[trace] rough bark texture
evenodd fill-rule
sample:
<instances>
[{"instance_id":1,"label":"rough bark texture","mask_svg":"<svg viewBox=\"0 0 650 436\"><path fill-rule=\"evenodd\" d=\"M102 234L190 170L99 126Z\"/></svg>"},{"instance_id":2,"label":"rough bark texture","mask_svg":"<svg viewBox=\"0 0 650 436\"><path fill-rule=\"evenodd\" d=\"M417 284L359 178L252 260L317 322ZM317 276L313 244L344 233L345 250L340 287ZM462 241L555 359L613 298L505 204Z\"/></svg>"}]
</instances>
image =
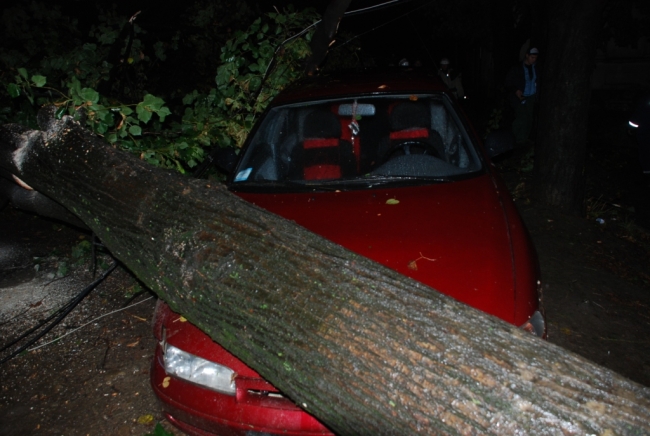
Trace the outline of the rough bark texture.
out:
<instances>
[{"instance_id":1,"label":"rough bark texture","mask_svg":"<svg viewBox=\"0 0 650 436\"><path fill-rule=\"evenodd\" d=\"M339 434L596 434L650 434L650 390L486 314L451 299L235 197L221 186L156 169L103 143L67 118L56 122L43 113L40 131L24 132L12 125L0 128L0 145L11 152L11 159L0 163L27 183L66 206L91 227L114 254L165 301Z\"/></svg>"},{"instance_id":2,"label":"rough bark texture","mask_svg":"<svg viewBox=\"0 0 650 436\"><path fill-rule=\"evenodd\" d=\"M542 53L544 67L542 76L538 131L535 149L534 188L535 199L569 214L580 216L584 214L586 148L588 111L591 88L590 80L596 53L597 33L602 17L605 0L572 0L568 1L555 1L549 7L548 53Z\"/></svg>"}]
</instances>

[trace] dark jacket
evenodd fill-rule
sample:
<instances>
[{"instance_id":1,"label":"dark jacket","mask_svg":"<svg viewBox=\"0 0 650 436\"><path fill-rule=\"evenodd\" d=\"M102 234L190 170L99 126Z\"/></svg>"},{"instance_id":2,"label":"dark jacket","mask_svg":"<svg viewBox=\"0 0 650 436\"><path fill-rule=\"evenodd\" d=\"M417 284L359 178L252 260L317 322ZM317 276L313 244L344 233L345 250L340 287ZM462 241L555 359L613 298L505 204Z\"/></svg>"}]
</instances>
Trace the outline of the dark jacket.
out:
<instances>
[{"instance_id":1,"label":"dark jacket","mask_svg":"<svg viewBox=\"0 0 650 436\"><path fill-rule=\"evenodd\" d=\"M517 90L524 91L526 82L525 75L527 72L523 62L521 62L511 68L506 77L504 85L506 89L508 101L514 107L520 103L519 99L515 94ZM536 76L536 92L539 93L540 77L540 68L535 64L532 65L535 70Z\"/></svg>"}]
</instances>

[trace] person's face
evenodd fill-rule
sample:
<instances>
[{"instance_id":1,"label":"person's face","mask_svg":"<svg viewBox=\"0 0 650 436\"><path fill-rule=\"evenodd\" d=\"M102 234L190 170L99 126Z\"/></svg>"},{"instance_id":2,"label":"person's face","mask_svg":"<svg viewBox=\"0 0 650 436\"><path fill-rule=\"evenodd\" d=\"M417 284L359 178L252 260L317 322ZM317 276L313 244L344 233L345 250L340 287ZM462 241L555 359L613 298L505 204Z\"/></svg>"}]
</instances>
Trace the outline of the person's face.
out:
<instances>
[{"instance_id":1,"label":"person's face","mask_svg":"<svg viewBox=\"0 0 650 436\"><path fill-rule=\"evenodd\" d=\"M531 65L535 63L537 59L538 54L526 54L525 58L525 62L527 65Z\"/></svg>"}]
</instances>

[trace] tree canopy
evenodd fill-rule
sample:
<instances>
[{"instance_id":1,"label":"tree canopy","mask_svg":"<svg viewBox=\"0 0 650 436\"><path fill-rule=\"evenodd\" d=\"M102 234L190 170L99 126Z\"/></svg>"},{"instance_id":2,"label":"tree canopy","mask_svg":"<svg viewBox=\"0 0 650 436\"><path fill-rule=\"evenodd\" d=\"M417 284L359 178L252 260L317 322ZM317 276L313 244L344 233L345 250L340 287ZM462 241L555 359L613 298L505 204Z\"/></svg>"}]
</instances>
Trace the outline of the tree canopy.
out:
<instances>
[{"instance_id":1,"label":"tree canopy","mask_svg":"<svg viewBox=\"0 0 650 436\"><path fill-rule=\"evenodd\" d=\"M244 2L221 1L217 2L195 1L185 9L178 27L172 32L156 32L155 38L139 23L145 11L129 17L119 15L115 7L98 10L94 21L84 23L63 14L61 7L37 1L14 6L4 10L2 32L4 44L0 49L0 59L4 73L0 78L0 122L16 122L35 128L36 109L49 102L58 107L57 117L68 113L82 119L87 128L117 147L130 151L151 164L185 173L200 163L209 147L241 146L256 118L277 93L302 73L301 62L309 53L309 32L302 38L290 38L315 22L318 18L312 9L297 11L291 7L259 16Z\"/></svg>"}]
</instances>

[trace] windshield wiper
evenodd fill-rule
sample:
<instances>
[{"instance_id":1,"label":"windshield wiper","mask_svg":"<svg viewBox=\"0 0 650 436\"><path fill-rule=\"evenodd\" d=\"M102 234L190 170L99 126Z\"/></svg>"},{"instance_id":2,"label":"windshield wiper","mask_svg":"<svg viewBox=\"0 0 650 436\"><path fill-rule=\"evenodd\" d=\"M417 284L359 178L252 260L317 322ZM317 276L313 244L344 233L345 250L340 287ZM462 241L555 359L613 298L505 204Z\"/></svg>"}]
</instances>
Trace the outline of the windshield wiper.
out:
<instances>
[{"instance_id":1,"label":"windshield wiper","mask_svg":"<svg viewBox=\"0 0 650 436\"><path fill-rule=\"evenodd\" d=\"M360 180L378 180L382 179L393 180L408 180L421 179L421 177L414 176L400 175L393 175L373 174L368 174L363 176Z\"/></svg>"},{"instance_id":2,"label":"windshield wiper","mask_svg":"<svg viewBox=\"0 0 650 436\"><path fill-rule=\"evenodd\" d=\"M333 191L337 188L330 186L325 186L323 181L288 180L287 180L261 180L257 181L246 181L231 183L231 188L244 190L251 189L272 190L296 190L300 191L321 190Z\"/></svg>"},{"instance_id":3,"label":"windshield wiper","mask_svg":"<svg viewBox=\"0 0 650 436\"><path fill-rule=\"evenodd\" d=\"M452 180L447 177L433 177L411 176L383 175L375 175L369 174L362 177L354 178L331 180L321 180L314 184L309 184L310 187L321 187L325 190L325 186L336 187L366 185L370 186L388 184L410 184L444 183Z\"/></svg>"},{"instance_id":4,"label":"windshield wiper","mask_svg":"<svg viewBox=\"0 0 650 436\"><path fill-rule=\"evenodd\" d=\"M448 176L438 176L434 177L430 176L417 176L395 175L369 174L358 180L362 181L385 182L406 181L429 182L447 182L451 180Z\"/></svg>"},{"instance_id":5,"label":"windshield wiper","mask_svg":"<svg viewBox=\"0 0 650 436\"><path fill-rule=\"evenodd\" d=\"M346 187L357 187L365 185L370 188L374 186L394 184L398 185L403 184L409 185L420 184L443 183L451 181L450 177L432 177L367 174L361 177L344 179L324 180L273 180L245 181L233 183L229 186L236 190L247 190L251 189L269 191L269 190L325 191L332 191L345 190Z\"/></svg>"}]
</instances>

